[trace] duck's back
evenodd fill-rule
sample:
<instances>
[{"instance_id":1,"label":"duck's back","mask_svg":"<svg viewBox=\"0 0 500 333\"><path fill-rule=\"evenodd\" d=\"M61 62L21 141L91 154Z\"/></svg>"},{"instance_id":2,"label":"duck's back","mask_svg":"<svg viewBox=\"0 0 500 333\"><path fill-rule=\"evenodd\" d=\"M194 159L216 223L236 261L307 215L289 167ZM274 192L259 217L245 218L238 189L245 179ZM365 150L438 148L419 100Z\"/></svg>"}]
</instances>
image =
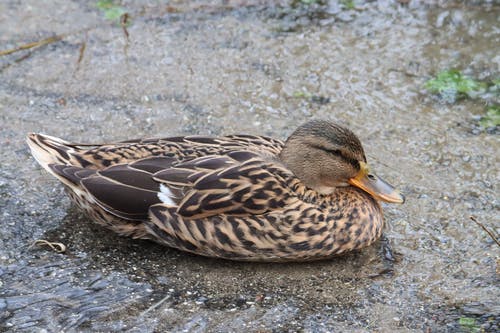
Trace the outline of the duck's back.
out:
<instances>
[{"instance_id":1,"label":"duck's back","mask_svg":"<svg viewBox=\"0 0 500 333\"><path fill-rule=\"evenodd\" d=\"M241 150L247 150L261 154L273 156L279 153L283 146L283 141L263 136L239 135L232 135L219 137L199 136L184 136L164 138L128 140L115 143L99 144L87 144L73 143L51 136L33 133L28 136L27 141L36 160L46 169L51 172L47 167L50 164L70 165L93 169L101 169L118 164L131 163L140 159L156 156L167 156L179 162L209 155L224 155L232 151Z\"/></svg>"},{"instance_id":2,"label":"duck's back","mask_svg":"<svg viewBox=\"0 0 500 333\"><path fill-rule=\"evenodd\" d=\"M196 190L204 196L189 195L191 202L186 197L195 186L216 187L215 181L208 185L210 176L224 171L228 174L228 169L244 165L243 175L237 174L240 179L253 170L259 168L262 161L272 160L280 152L283 145L282 141L266 137L258 136L236 135L220 137L193 136L132 140L108 144L82 144L72 143L50 136L39 134L30 134L27 141L36 160L48 171L65 185L72 200L95 220L120 234L137 238L152 238L142 222L149 220L150 207L156 204L163 204L177 209L183 201L185 207L196 207L198 213L216 209L217 203L212 203L214 192L220 190L208 188L204 190ZM225 187L226 195L238 195L229 189ZM266 170L268 177L274 176ZM247 198L247 205L253 205ZM235 207L234 212L242 209ZM249 182L247 177L242 182Z\"/></svg>"}]
</instances>

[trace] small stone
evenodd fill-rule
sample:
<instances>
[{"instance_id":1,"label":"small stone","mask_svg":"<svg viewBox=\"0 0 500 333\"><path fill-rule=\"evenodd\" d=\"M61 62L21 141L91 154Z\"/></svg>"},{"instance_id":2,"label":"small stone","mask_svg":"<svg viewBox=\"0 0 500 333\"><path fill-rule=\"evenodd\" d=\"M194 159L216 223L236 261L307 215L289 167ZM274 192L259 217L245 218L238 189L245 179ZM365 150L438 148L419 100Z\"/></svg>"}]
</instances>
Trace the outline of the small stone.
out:
<instances>
[{"instance_id":1,"label":"small stone","mask_svg":"<svg viewBox=\"0 0 500 333\"><path fill-rule=\"evenodd\" d=\"M196 304L200 305L205 304L208 300L208 298L203 296L202 296L198 298L197 298L195 302Z\"/></svg>"},{"instance_id":2,"label":"small stone","mask_svg":"<svg viewBox=\"0 0 500 333\"><path fill-rule=\"evenodd\" d=\"M0 311L4 311L7 307L7 303L6 303L5 299L0 299Z\"/></svg>"}]
</instances>

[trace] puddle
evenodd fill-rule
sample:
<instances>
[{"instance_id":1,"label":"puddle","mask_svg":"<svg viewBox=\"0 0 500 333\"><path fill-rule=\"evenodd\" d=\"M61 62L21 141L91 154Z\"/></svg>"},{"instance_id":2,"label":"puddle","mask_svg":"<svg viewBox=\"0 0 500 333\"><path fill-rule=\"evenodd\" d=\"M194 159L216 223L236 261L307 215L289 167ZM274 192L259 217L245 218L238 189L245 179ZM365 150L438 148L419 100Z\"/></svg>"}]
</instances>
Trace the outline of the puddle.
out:
<instances>
[{"instance_id":1,"label":"puddle","mask_svg":"<svg viewBox=\"0 0 500 333\"><path fill-rule=\"evenodd\" d=\"M497 331L500 325L499 288L500 249L482 229L468 218L472 215L499 235L499 134L477 130L477 118L485 113L484 100L465 100L446 105L428 94L423 87L426 81L441 70L455 67L481 80L491 80L500 76L499 41L499 7L488 2L465 5L453 2L440 6L411 1L407 6L387 1L356 4L353 10L336 1L313 5L281 3L266 7L261 2L197 2L154 5L139 0L122 4L133 13L128 46L121 27L106 19L92 3L72 4L62 1L42 5L35 1L22 5L9 1L0 5L0 44L9 47L93 26L87 33L73 33L62 41L39 48L20 61L27 51L0 58L0 106L1 132L0 201L2 228L0 235L0 331L173 331L214 332L238 330L327 332L332 331L384 332L433 331ZM383 256L384 243L328 261L300 264L248 264L201 258L144 241L136 241L109 234L72 208L60 185L34 163L24 143L25 133L36 131L77 141L102 141L189 134L256 133L284 138L299 124L310 118L326 118L348 125L362 140L370 162L379 175L400 187L408 198L404 206L385 206L388 239L397 261L390 263ZM40 238L61 242L69 248L66 255L28 246ZM23 12L24 25L12 23ZM78 62L82 42L86 44L82 60ZM492 95L487 103L498 103L498 96Z\"/></svg>"}]
</instances>

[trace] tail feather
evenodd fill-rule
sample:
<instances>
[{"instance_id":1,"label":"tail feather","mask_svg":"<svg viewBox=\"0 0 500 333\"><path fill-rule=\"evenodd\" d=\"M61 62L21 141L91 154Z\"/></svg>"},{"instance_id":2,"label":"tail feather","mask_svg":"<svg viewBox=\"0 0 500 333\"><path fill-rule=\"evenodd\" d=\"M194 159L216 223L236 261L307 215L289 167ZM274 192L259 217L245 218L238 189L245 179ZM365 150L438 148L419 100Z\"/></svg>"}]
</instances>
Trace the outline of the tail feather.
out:
<instances>
[{"instance_id":1,"label":"tail feather","mask_svg":"<svg viewBox=\"0 0 500 333\"><path fill-rule=\"evenodd\" d=\"M33 156L42 167L52 174L53 172L49 167L50 164L57 164L70 165L70 155L75 149L70 143L61 139L43 134L30 133L27 138L27 143L31 150Z\"/></svg>"},{"instance_id":2,"label":"tail feather","mask_svg":"<svg viewBox=\"0 0 500 333\"><path fill-rule=\"evenodd\" d=\"M135 238L150 238L141 220L147 219L149 206L160 202L158 195L151 187L152 180L148 183L145 179L144 172L151 176L151 172L131 168L131 180L138 179L143 180L136 185L120 181L124 167L119 166L109 170L103 170L107 177L102 176L98 174L99 165L93 163L91 155L88 161L84 155L90 149L101 145L74 144L58 138L42 134L30 133L27 138L27 143L31 150L33 156L41 166L65 185L72 200L97 222L124 236L131 236ZM139 163L138 166L148 169L155 167L154 160L149 163ZM113 170L117 170L117 175L111 174Z\"/></svg>"},{"instance_id":3,"label":"tail feather","mask_svg":"<svg viewBox=\"0 0 500 333\"><path fill-rule=\"evenodd\" d=\"M79 144L74 144L56 137L50 136L44 134L30 133L27 138L27 143L31 150L32 155L41 166L51 174L68 185L68 180L61 176L53 167L57 165L82 167L89 166L91 163L80 157L85 148L81 148Z\"/></svg>"}]
</instances>

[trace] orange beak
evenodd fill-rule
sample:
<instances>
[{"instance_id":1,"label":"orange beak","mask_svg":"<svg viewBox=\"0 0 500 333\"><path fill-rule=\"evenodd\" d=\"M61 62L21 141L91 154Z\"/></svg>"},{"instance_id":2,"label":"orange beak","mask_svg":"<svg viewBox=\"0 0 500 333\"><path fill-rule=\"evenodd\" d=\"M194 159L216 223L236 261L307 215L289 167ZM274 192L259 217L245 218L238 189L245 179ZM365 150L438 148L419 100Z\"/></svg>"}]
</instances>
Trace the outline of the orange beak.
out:
<instances>
[{"instance_id":1,"label":"orange beak","mask_svg":"<svg viewBox=\"0 0 500 333\"><path fill-rule=\"evenodd\" d=\"M363 162L360 162L361 169L359 173L354 177L348 180L349 184L357 187L372 195L375 199L391 203L404 203L405 197L398 191L392 186L380 178L373 174L369 173L369 169L367 164Z\"/></svg>"}]
</instances>

